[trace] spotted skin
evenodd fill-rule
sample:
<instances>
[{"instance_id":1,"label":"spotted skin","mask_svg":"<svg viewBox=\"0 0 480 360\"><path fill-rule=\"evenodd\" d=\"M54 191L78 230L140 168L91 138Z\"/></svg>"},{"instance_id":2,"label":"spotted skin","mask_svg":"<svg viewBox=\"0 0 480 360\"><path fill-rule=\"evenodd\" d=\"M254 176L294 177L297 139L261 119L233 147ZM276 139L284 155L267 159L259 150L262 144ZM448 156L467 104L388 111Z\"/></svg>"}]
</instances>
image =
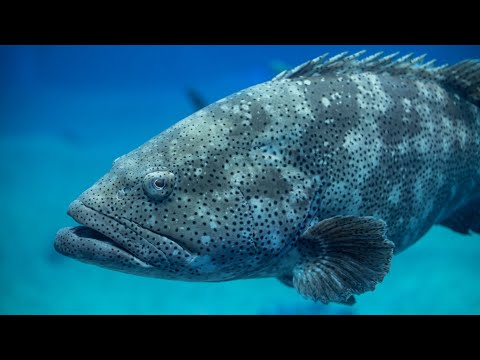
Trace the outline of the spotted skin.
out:
<instances>
[{"instance_id":1,"label":"spotted skin","mask_svg":"<svg viewBox=\"0 0 480 360\"><path fill-rule=\"evenodd\" d=\"M189 281L222 281L242 278L279 277L289 284L293 268L302 260L297 244L303 232L322 221L339 215L369 216L387 223L387 236L395 245L395 254L412 245L434 225L447 218L470 201L480 189L480 114L478 106L433 80L392 74L363 71L350 74L297 77L273 80L238 92L191 115L138 148L116 160L109 172L71 204L68 214L91 229L90 236L80 234L79 228L62 229L54 242L58 251L82 261L133 274ZM167 171L175 175L171 193L164 199L152 199L141 185L146 175L159 171Z\"/></svg>"}]
</instances>

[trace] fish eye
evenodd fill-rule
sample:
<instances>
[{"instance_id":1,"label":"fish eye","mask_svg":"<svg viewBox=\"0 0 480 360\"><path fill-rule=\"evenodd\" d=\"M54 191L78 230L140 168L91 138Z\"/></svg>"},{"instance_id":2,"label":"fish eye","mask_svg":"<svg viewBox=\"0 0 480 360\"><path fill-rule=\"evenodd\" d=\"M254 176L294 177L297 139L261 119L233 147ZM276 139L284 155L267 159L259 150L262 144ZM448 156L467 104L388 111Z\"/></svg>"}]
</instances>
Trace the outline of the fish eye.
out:
<instances>
[{"instance_id":1,"label":"fish eye","mask_svg":"<svg viewBox=\"0 0 480 360\"><path fill-rule=\"evenodd\" d=\"M163 178L157 178L153 180L153 186L154 186L156 190L163 190L163 189L165 186L165 179Z\"/></svg>"},{"instance_id":2,"label":"fish eye","mask_svg":"<svg viewBox=\"0 0 480 360\"><path fill-rule=\"evenodd\" d=\"M157 171L145 175L143 182L143 187L145 193L150 199L160 201L164 199L170 195L173 190L175 183L175 176L173 173L166 171Z\"/></svg>"}]
</instances>

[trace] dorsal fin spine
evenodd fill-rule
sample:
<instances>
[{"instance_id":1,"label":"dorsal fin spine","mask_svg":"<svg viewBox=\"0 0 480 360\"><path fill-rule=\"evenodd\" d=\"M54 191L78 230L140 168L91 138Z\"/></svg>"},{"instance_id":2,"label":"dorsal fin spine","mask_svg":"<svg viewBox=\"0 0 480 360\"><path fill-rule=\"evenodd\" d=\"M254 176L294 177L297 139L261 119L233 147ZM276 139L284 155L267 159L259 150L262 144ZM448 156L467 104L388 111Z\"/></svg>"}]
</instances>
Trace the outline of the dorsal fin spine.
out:
<instances>
[{"instance_id":1,"label":"dorsal fin spine","mask_svg":"<svg viewBox=\"0 0 480 360\"><path fill-rule=\"evenodd\" d=\"M447 88L456 92L478 106L480 106L480 60L465 60L453 65L434 66L435 59L424 63L426 54L413 58L413 53L407 54L393 61L399 52L382 57L383 52L379 52L362 59L358 59L367 52L363 50L348 56L348 52L343 52L325 61L328 53L300 65L291 70L284 71L272 79L274 81L286 79L295 79L319 76L350 74L355 74L366 72L381 74L386 73L393 76L398 75L407 76L414 79L434 81Z\"/></svg>"}]
</instances>

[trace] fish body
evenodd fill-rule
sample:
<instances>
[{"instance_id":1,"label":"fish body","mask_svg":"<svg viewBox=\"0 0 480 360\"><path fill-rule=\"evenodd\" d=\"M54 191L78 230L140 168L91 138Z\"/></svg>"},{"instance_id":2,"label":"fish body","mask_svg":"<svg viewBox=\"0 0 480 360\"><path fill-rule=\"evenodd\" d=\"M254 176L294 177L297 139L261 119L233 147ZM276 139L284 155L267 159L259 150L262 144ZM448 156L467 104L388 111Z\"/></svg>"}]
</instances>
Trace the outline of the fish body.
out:
<instances>
[{"instance_id":1,"label":"fish body","mask_svg":"<svg viewBox=\"0 0 480 360\"><path fill-rule=\"evenodd\" d=\"M82 261L133 274L188 281L224 281L244 278L275 277L315 301L352 303L352 295L374 289L389 270L391 257L415 243L435 224L442 224L462 233L480 232L480 69L478 61L468 61L449 67L432 68L431 63L421 65L423 58L411 59L410 54L394 61L392 56L380 58L379 53L358 61L362 52L348 57L343 53L324 62L325 56L312 60L269 81L238 92L194 113L131 152L115 160L111 170L69 206L69 214L83 226L59 230L55 243L57 251Z\"/></svg>"}]
</instances>

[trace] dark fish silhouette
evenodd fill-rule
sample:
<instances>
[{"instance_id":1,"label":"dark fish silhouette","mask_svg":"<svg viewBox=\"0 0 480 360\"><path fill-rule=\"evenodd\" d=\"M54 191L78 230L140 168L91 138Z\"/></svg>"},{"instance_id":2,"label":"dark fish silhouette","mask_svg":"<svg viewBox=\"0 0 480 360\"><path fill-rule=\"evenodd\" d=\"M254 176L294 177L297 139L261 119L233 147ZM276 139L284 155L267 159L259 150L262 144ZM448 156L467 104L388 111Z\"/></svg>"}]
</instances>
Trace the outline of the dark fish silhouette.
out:
<instances>
[{"instance_id":1,"label":"dark fish silhouette","mask_svg":"<svg viewBox=\"0 0 480 360\"><path fill-rule=\"evenodd\" d=\"M209 104L201 94L200 92L193 88L188 88L186 92L187 95L195 111L196 111L200 110L209 105Z\"/></svg>"}]
</instances>

